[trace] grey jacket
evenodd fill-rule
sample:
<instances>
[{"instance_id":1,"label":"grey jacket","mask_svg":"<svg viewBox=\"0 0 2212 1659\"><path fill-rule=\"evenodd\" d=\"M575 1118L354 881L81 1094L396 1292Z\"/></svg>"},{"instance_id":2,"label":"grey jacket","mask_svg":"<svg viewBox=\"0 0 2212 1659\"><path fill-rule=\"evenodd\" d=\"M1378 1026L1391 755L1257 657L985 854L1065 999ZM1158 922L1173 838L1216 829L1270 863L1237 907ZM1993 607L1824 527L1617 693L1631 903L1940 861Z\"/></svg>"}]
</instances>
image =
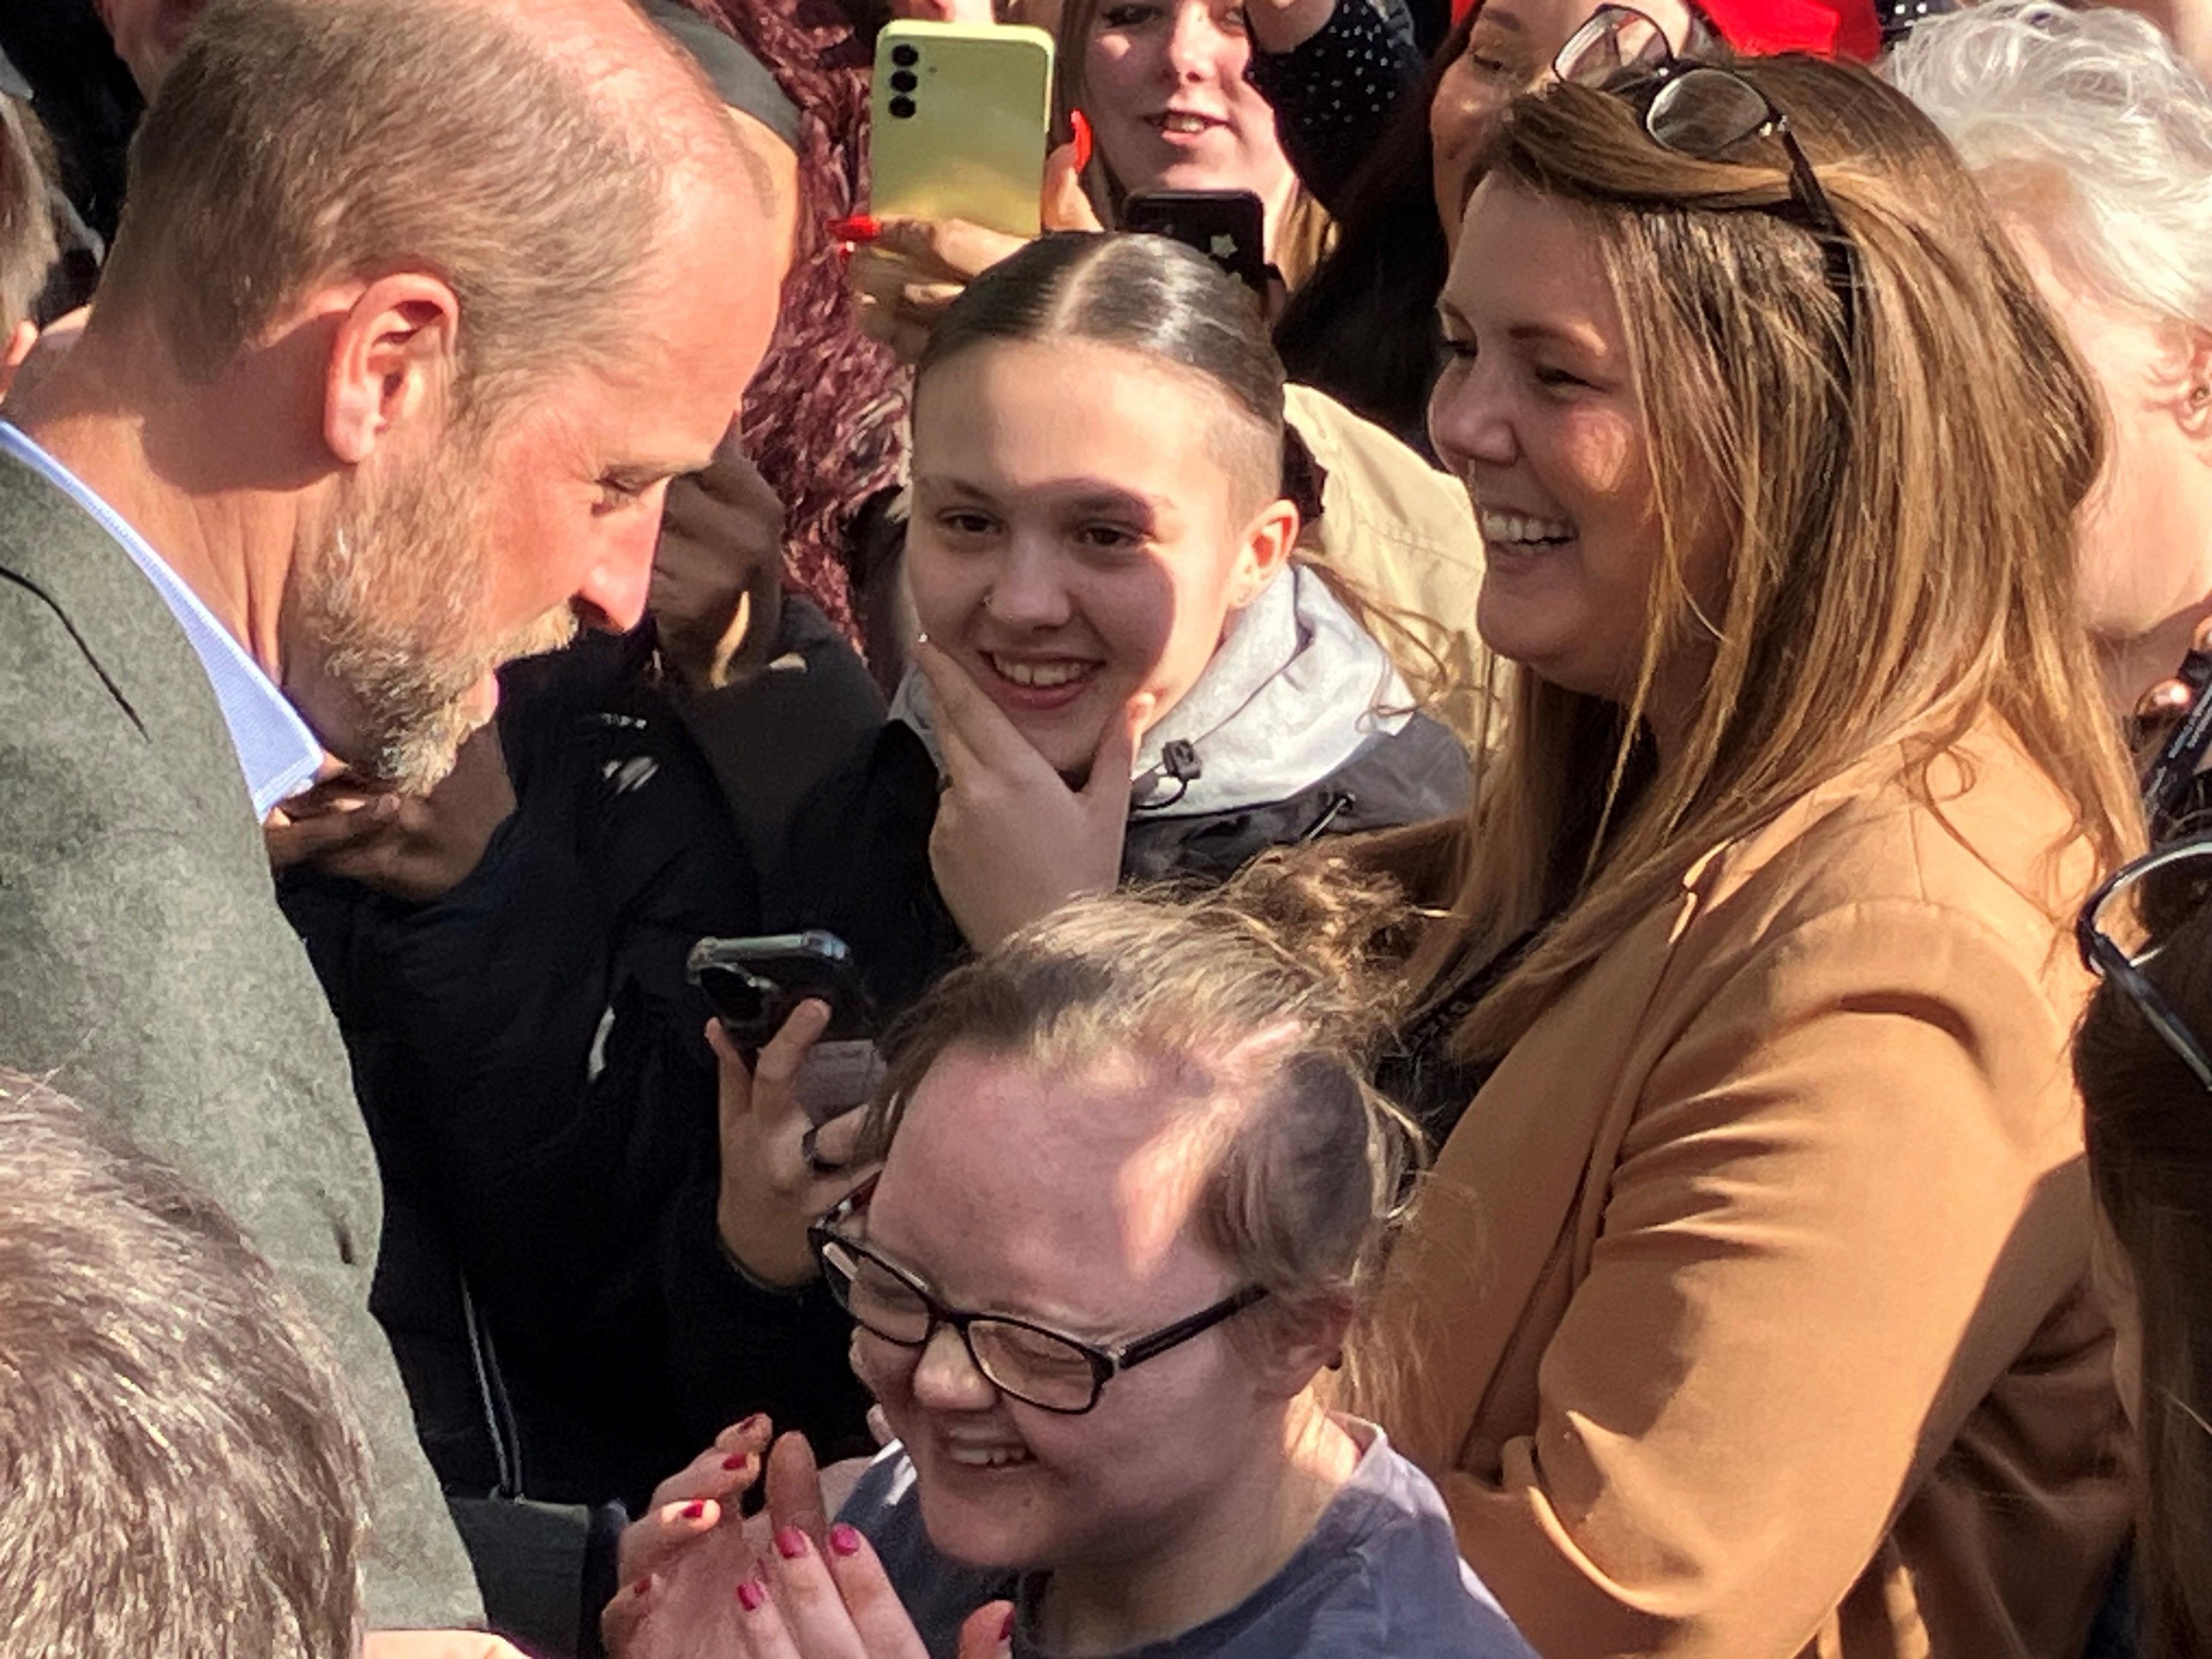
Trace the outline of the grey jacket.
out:
<instances>
[{"instance_id":1,"label":"grey jacket","mask_svg":"<svg viewBox=\"0 0 2212 1659\"><path fill-rule=\"evenodd\" d=\"M118 1122L224 1205L246 1227L322 1325L351 1384L377 1460L377 1547L368 1576L370 1623L382 1628L475 1623L482 1613L470 1566L421 1448L386 1340L368 1310L380 1226L380 1193L371 1146L352 1095L345 1048L301 947L277 908L261 836L232 743L201 662L156 591L100 525L43 478L0 454L0 1064L42 1075Z\"/></svg>"}]
</instances>

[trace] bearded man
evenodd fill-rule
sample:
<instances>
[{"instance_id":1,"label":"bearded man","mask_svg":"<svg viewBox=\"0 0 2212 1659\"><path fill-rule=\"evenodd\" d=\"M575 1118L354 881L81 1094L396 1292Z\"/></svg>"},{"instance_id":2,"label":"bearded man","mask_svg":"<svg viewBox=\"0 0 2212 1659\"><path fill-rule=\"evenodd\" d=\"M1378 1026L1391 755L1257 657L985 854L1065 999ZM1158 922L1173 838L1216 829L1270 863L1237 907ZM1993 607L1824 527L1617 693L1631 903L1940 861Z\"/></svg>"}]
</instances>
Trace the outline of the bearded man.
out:
<instances>
[{"instance_id":1,"label":"bearded man","mask_svg":"<svg viewBox=\"0 0 2212 1659\"><path fill-rule=\"evenodd\" d=\"M380 1224L376 1173L336 1027L274 899L261 826L295 792L336 778L368 798L427 791L495 706L497 664L562 641L579 624L626 629L642 614L665 486L710 460L772 330L778 259L758 247L766 204L714 95L623 0L217 0L175 62L134 147L128 208L82 341L8 409L0 433L0 1064L40 1074L111 1116L228 1207L321 1322L356 1393L375 1459L380 1518L368 1584L371 1624L382 1628L463 1624L479 1611L470 1571L418 1445L387 1345L367 1310Z\"/></svg>"}]
</instances>

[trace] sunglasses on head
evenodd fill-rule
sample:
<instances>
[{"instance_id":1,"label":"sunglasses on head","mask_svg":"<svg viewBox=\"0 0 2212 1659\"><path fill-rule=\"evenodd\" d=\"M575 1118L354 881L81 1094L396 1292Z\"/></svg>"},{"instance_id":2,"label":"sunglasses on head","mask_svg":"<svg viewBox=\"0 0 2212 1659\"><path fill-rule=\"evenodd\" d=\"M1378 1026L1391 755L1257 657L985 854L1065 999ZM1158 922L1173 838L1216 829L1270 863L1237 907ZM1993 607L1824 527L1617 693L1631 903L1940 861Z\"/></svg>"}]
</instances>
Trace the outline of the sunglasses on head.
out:
<instances>
[{"instance_id":1,"label":"sunglasses on head","mask_svg":"<svg viewBox=\"0 0 2212 1659\"><path fill-rule=\"evenodd\" d=\"M1723 161L1737 147L1756 137L1772 137L1781 144L1789 162L1792 197L1821 246L1826 275L1841 309L1847 346L1856 326L1856 246L1784 112L1755 83L1734 70L1677 55L1659 23L1631 6L1606 4L1595 12L1554 58L1553 68L1558 80L1620 97L1638 111L1644 135L1664 149L1701 161Z\"/></svg>"}]
</instances>

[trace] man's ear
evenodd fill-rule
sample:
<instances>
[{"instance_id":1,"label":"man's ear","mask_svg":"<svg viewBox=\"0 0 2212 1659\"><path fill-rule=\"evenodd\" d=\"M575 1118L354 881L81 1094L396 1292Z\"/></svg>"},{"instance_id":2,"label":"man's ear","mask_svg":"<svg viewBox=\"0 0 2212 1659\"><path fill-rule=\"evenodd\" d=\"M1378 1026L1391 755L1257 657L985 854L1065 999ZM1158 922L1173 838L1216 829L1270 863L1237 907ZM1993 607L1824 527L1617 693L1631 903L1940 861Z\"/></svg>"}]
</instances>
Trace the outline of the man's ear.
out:
<instances>
[{"instance_id":1,"label":"man's ear","mask_svg":"<svg viewBox=\"0 0 2212 1659\"><path fill-rule=\"evenodd\" d=\"M338 316L327 367L324 403L324 437L335 458L346 465L360 465L392 429L418 422L448 408L458 376L460 319L459 298L444 282L428 273L408 271L383 276L368 283Z\"/></svg>"},{"instance_id":2,"label":"man's ear","mask_svg":"<svg viewBox=\"0 0 2212 1659\"><path fill-rule=\"evenodd\" d=\"M1299 509L1287 499L1278 499L1263 507L1245 528L1229 596L1231 610L1240 610L1257 598L1282 570L1297 543L1302 528Z\"/></svg>"}]
</instances>

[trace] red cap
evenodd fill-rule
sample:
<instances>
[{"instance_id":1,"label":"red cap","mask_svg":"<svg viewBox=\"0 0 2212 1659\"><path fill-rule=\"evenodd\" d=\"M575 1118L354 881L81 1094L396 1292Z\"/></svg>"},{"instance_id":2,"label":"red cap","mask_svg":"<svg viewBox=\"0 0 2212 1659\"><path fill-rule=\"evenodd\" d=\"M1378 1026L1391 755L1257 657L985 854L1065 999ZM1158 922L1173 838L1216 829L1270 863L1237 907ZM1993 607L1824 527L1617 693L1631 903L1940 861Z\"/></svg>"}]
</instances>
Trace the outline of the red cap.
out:
<instances>
[{"instance_id":1,"label":"red cap","mask_svg":"<svg viewBox=\"0 0 2212 1659\"><path fill-rule=\"evenodd\" d=\"M1731 48L1744 56L1764 56L1794 52L1870 64L1882 48L1882 30L1871 0L1693 0L1693 4Z\"/></svg>"},{"instance_id":2,"label":"red cap","mask_svg":"<svg viewBox=\"0 0 2212 1659\"><path fill-rule=\"evenodd\" d=\"M1695 8L1735 52L1747 56L1771 55L1794 51L1871 63L1883 46L1881 28L1871 0L1694 0ZM1451 15L1455 24L1474 8L1477 0L1451 0Z\"/></svg>"}]
</instances>

